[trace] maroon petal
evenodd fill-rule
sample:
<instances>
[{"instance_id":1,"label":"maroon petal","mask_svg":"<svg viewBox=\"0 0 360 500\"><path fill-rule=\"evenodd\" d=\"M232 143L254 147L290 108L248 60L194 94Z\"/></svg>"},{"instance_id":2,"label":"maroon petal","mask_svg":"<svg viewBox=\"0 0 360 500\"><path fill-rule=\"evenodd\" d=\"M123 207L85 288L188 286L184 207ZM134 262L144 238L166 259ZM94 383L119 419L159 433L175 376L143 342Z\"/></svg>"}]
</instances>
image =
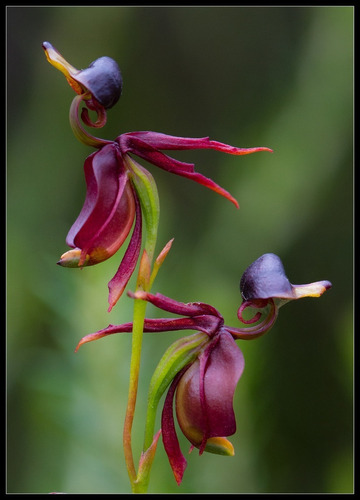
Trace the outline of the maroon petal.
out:
<instances>
[{"instance_id":1,"label":"maroon petal","mask_svg":"<svg viewBox=\"0 0 360 500\"><path fill-rule=\"evenodd\" d=\"M134 298L138 298L149 302L161 309L172 313L191 317L201 315L210 315L218 318L223 319L220 313L211 305L199 302L182 303L163 295L159 293L153 294L142 291L139 291L134 294L131 294Z\"/></svg>"},{"instance_id":2,"label":"maroon petal","mask_svg":"<svg viewBox=\"0 0 360 500\"><path fill-rule=\"evenodd\" d=\"M91 255L89 264L102 261L114 254L126 238L131 228L135 212L135 205L134 196L118 149L115 144L109 144L87 158L84 166L87 189L86 199L80 214L70 230L66 240L69 247L77 247L81 249L82 253L79 265L83 263L87 254Z\"/></svg>"},{"instance_id":3,"label":"maroon petal","mask_svg":"<svg viewBox=\"0 0 360 500\"><path fill-rule=\"evenodd\" d=\"M207 439L214 437L224 437L234 434L236 430L236 423L233 408L233 399L235 388L244 368L244 359L242 353L228 331L222 330L220 334L211 342L200 356L185 373L179 383L176 395L176 409L178 421L182 431L192 444L200 449L200 454L204 451Z\"/></svg>"},{"instance_id":4,"label":"maroon petal","mask_svg":"<svg viewBox=\"0 0 360 500\"><path fill-rule=\"evenodd\" d=\"M267 151L272 152L271 149L264 147L244 148L240 148L209 139L209 137L195 138L187 138L168 135L166 134L149 131L140 131L124 134L122 135L136 139L140 139L151 146L156 149L173 150L184 150L207 149L212 149L235 155L244 155L262 151Z\"/></svg>"},{"instance_id":5,"label":"maroon petal","mask_svg":"<svg viewBox=\"0 0 360 500\"><path fill-rule=\"evenodd\" d=\"M219 341L211 352L205 370L204 387L206 411L208 427L208 437L229 436L235 433L236 429L236 425L233 407L233 399L236 386L244 368L244 358L241 351L230 334L224 330L222 330Z\"/></svg>"},{"instance_id":6,"label":"maroon petal","mask_svg":"<svg viewBox=\"0 0 360 500\"><path fill-rule=\"evenodd\" d=\"M179 380L185 371L183 370L177 374L169 388L164 404L161 420L161 425L163 444L169 460L170 465L174 474L177 484L180 485L187 465L187 462L181 451L175 428L173 413L173 404L174 394Z\"/></svg>"},{"instance_id":7,"label":"maroon petal","mask_svg":"<svg viewBox=\"0 0 360 500\"><path fill-rule=\"evenodd\" d=\"M230 193L217 184L211 179L199 173L194 171L194 165L192 164L179 161L153 148L149 145L141 140L131 138L133 143L131 148L125 148L126 152L131 152L139 156L149 162L171 173L188 178L214 191L228 199L238 207L238 202Z\"/></svg>"},{"instance_id":8,"label":"maroon petal","mask_svg":"<svg viewBox=\"0 0 360 500\"><path fill-rule=\"evenodd\" d=\"M194 171L194 165L176 160L159 151L158 148L179 150L190 149L213 149L231 154L240 155L248 154L260 151L272 151L267 148L238 148L221 143L217 141L211 141L208 137L196 139L169 136L153 132L135 132L120 135L117 140L123 153L133 153L139 156L153 164L170 172L193 180L215 191L231 201L238 207L238 203L236 199L232 197L230 193L210 179Z\"/></svg>"},{"instance_id":9,"label":"maroon petal","mask_svg":"<svg viewBox=\"0 0 360 500\"><path fill-rule=\"evenodd\" d=\"M207 332L205 331L206 327L197 317L193 318L165 318L149 319L145 318L143 331L147 333L157 333L170 331L191 330L195 330ZM110 325L107 327L94 333L89 334L82 338L78 344L75 351L77 351L81 345L118 333L132 332L133 324L134 323L130 322L119 325Z\"/></svg>"},{"instance_id":10,"label":"maroon petal","mask_svg":"<svg viewBox=\"0 0 360 500\"><path fill-rule=\"evenodd\" d=\"M113 307L119 299L123 292L128 282L134 271L138 260L141 247L142 231L142 220L140 204L138 198L134 197L135 201L136 219L133 233L128 247L117 271L115 275L108 284L109 291L109 295L108 299L109 305L108 311L110 312Z\"/></svg>"}]
</instances>

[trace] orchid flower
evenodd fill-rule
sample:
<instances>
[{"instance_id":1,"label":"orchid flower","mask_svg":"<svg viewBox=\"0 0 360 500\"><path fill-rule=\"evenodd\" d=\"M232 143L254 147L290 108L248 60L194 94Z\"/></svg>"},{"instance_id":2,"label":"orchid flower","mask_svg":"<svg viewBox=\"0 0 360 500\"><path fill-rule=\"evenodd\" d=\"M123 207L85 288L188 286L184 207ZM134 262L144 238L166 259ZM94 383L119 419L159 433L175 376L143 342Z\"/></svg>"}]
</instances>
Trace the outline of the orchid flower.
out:
<instances>
[{"instance_id":1,"label":"orchid flower","mask_svg":"<svg viewBox=\"0 0 360 500\"><path fill-rule=\"evenodd\" d=\"M159 215L159 203L156 185L152 175L133 158L133 154L166 171L192 180L218 193L238 207L238 202L231 194L210 179L195 171L194 165L177 160L165 154L162 150L182 150L211 149L234 155L244 155L262 151L273 151L265 147L240 148L212 140L207 137L197 138L178 137L150 131L131 132L122 134L113 141L97 138L88 133L82 126L79 116L80 105L85 105L81 112L81 119L86 126L99 128L106 124L106 110L112 107L119 99L122 89L122 79L120 70L116 62L108 57L99 58L82 71L71 66L49 42L44 42L43 46L48 61L63 73L70 85L77 94L73 101L70 111L70 122L76 137L84 143L98 149L85 160L84 169L87 188L84 204L78 217L67 235L66 242L71 249L62 255L58 264L65 267L75 267L80 268L100 263L114 255L123 245L133 227L133 231L124 256L116 273L109 283L109 311L114 306L122 294L138 262L142 241L142 221L145 220L147 237L150 241L148 248L153 246ZM89 110L97 112L96 122L90 119Z\"/></svg>"},{"instance_id":2,"label":"orchid flower","mask_svg":"<svg viewBox=\"0 0 360 500\"><path fill-rule=\"evenodd\" d=\"M236 386L244 370L244 356L235 341L255 339L269 331L273 326L278 315L279 307L288 301L304 297L319 297L333 285L328 281L320 281L303 285L292 285L287 278L280 258L273 253L263 255L249 266L243 274L240 283L240 289L243 301L238 310L238 318L245 325L241 329L225 325L223 317L213 306L200 302L182 303L158 293L154 294L140 290L134 293L128 292L129 297L146 301L162 310L181 316L177 318L144 319L144 332L160 332L182 330L195 330L196 333L178 340L170 346L162 358L151 380L148 401L147 431L148 439L146 450L150 445L154 427L156 409L163 393L168 389L162 413L161 426L163 442L176 482L181 483L187 463L181 451L176 433L173 412L174 400L176 417L182 432L191 444L191 448L196 447L201 455L204 451L230 456L234 454L234 448L227 438L236 432L236 424L233 406L233 399ZM79 343L76 350L83 344L117 333L132 332L132 322L119 325L110 325L104 329L84 337ZM248 306L259 311L249 320L243 319L243 312Z\"/></svg>"}]
</instances>

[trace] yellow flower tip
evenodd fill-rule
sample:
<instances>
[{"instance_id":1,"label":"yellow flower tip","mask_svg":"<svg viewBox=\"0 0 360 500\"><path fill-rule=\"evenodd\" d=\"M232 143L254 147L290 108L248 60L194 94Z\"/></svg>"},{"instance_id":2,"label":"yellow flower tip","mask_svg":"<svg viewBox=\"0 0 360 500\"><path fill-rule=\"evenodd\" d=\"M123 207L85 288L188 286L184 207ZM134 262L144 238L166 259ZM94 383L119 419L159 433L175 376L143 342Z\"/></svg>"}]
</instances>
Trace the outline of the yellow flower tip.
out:
<instances>
[{"instance_id":1,"label":"yellow flower tip","mask_svg":"<svg viewBox=\"0 0 360 500\"><path fill-rule=\"evenodd\" d=\"M234 448L231 442L227 439L223 437L212 437L207 440L206 445L204 451L216 454L227 456L234 456L235 454Z\"/></svg>"},{"instance_id":2,"label":"yellow flower tip","mask_svg":"<svg viewBox=\"0 0 360 500\"><path fill-rule=\"evenodd\" d=\"M77 69L67 62L59 52L52 46L50 42L45 41L42 45L45 52L46 57L49 63L62 72L65 76L68 82L73 89L77 94L83 94L85 89L83 88L75 78L81 71Z\"/></svg>"},{"instance_id":3,"label":"yellow flower tip","mask_svg":"<svg viewBox=\"0 0 360 500\"><path fill-rule=\"evenodd\" d=\"M304 285L293 285L294 298L297 299L305 297L320 297L324 292L332 287L332 285L329 281L325 280L324 281L320 281Z\"/></svg>"},{"instance_id":4,"label":"yellow flower tip","mask_svg":"<svg viewBox=\"0 0 360 500\"><path fill-rule=\"evenodd\" d=\"M83 267L87 265L88 265L90 258L89 254L88 256L87 254L85 259L81 259L81 255L82 251L80 249L76 248L68 251L63 254L60 259L57 263L59 265L63 267L75 268L79 267Z\"/></svg>"}]
</instances>

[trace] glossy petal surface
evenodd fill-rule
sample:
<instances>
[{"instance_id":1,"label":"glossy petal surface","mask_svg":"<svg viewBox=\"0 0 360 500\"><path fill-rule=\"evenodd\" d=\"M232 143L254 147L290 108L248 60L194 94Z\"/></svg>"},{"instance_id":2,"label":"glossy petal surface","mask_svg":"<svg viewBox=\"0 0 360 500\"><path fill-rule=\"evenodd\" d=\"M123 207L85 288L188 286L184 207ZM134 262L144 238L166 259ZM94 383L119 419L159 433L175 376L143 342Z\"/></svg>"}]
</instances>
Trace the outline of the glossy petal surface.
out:
<instances>
[{"instance_id":1,"label":"glossy petal surface","mask_svg":"<svg viewBox=\"0 0 360 500\"><path fill-rule=\"evenodd\" d=\"M86 198L82 209L77 219L71 228L65 240L70 247L76 247L82 249L82 258L79 266L85 261L86 255L90 256L89 264L100 262L108 258L118 250L126 238L133 223L135 212L135 201L131 186L128 181L128 177L118 150L114 144L109 144L91 155L86 159L84 167L87 189Z\"/></svg>"},{"instance_id":2,"label":"glossy petal surface","mask_svg":"<svg viewBox=\"0 0 360 500\"><path fill-rule=\"evenodd\" d=\"M180 379L176 394L176 408L177 418L182 431L192 444L203 449L206 445L206 440L212 437L223 437L231 435L237 430L233 408L233 399L235 388L244 368L244 360L243 355L230 334L223 330L220 335L207 348L185 373Z\"/></svg>"}]
</instances>

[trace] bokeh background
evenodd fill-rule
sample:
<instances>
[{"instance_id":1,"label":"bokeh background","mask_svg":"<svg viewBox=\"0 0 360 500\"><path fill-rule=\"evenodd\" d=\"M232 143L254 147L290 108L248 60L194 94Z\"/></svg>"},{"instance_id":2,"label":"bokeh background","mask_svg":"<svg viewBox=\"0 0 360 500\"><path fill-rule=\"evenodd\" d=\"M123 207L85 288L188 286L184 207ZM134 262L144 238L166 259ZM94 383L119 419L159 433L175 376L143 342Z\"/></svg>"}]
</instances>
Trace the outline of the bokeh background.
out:
<instances>
[{"instance_id":1,"label":"bokeh background","mask_svg":"<svg viewBox=\"0 0 360 500\"><path fill-rule=\"evenodd\" d=\"M78 271L55 266L59 256L67 249L64 238L82 206L85 192L82 163L91 150L74 139L67 115L74 94L62 75L46 62L41 43L48 39L75 67L83 68L103 54L115 58L120 65L125 85L120 102L108 114L108 123L97 135L110 139L130 130L152 130L180 136L207 137L242 147L269 146L275 151L236 158L213 151L180 152L175 157L196 164L196 169L228 189L240 201L240 210L208 189L150 166L158 185L161 202L159 249L174 236L174 245L152 289L181 300L209 302L221 311L227 323L237 326L236 311L240 304L239 280L246 267L261 254L272 251L281 257L291 282L300 284L328 278L334 285L321 299L305 299L285 306L270 334L251 342L238 342L245 355L246 369L238 385L234 402L238 429L232 440L237 454L232 458L191 452L181 488L176 485L160 442L153 467L149 491L160 493L352 493L353 489L353 7L7 7L7 492L12 493L125 493L130 491L121 442L127 392L131 338L127 333L89 344L74 355L74 348L81 337L108 325L132 320L132 301L125 295L111 313L107 313L107 283L117 268L122 253L96 267ZM144 341L138 404L134 425L134 454L139 458L143 436L143 420L149 379L164 350L182 333L146 334ZM187 456L188 443L181 438L181 446ZM148 316L160 314L149 305Z\"/></svg>"}]
</instances>

